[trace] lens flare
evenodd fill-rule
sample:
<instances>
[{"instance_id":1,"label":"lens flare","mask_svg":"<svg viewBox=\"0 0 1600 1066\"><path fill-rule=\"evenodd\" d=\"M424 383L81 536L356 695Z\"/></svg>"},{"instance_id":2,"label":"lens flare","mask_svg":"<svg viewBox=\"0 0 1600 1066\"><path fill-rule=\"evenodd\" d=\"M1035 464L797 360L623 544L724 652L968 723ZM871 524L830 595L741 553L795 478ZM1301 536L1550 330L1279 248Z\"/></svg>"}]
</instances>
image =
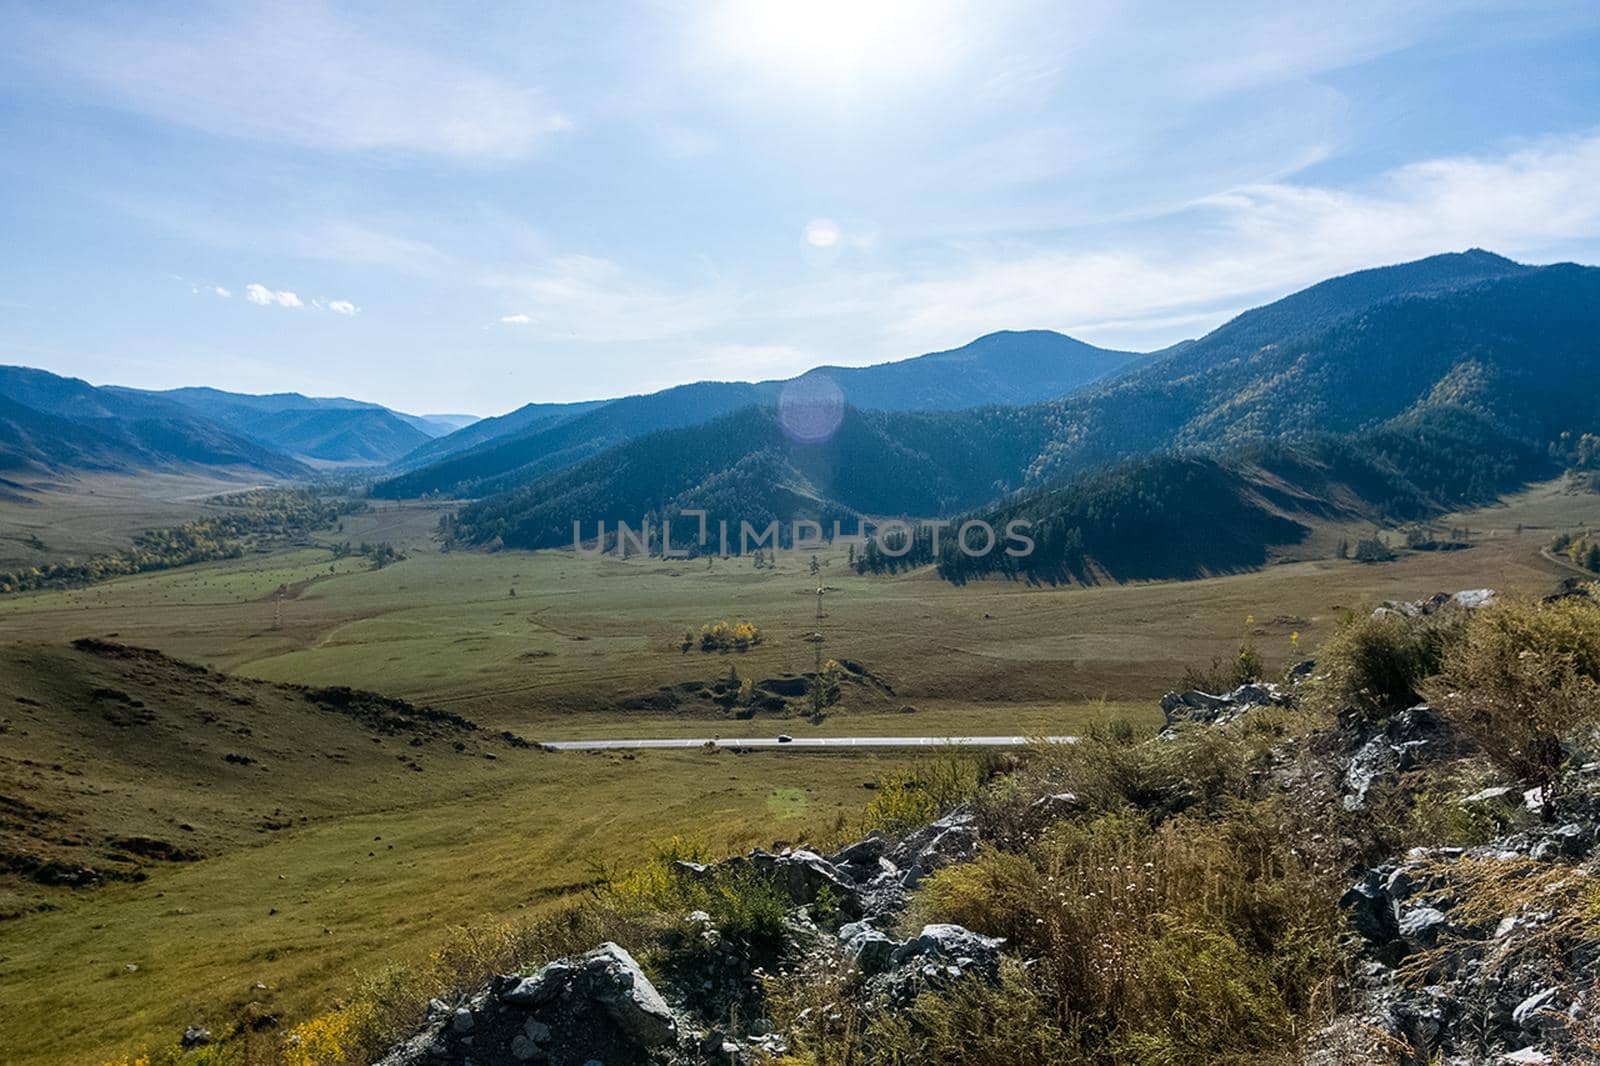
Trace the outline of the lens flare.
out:
<instances>
[{"instance_id":1,"label":"lens flare","mask_svg":"<svg viewBox=\"0 0 1600 1066\"><path fill-rule=\"evenodd\" d=\"M780 421L787 438L796 443L807 444L821 443L831 438L841 424L845 402L843 393L831 377L823 373L811 373L783 385L779 399Z\"/></svg>"}]
</instances>

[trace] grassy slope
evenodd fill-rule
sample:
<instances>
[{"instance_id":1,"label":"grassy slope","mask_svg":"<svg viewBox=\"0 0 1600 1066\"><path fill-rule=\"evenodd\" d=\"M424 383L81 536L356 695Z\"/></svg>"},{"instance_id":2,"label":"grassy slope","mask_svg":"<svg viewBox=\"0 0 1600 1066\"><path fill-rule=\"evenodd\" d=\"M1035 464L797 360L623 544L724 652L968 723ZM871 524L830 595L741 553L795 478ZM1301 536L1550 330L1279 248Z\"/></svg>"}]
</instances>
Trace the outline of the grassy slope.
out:
<instances>
[{"instance_id":1,"label":"grassy slope","mask_svg":"<svg viewBox=\"0 0 1600 1066\"><path fill-rule=\"evenodd\" d=\"M8 990L0 1040L17 1062L76 1061L218 1018L253 997L292 1018L325 1005L362 969L430 948L449 924L544 904L584 882L593 857L624 861L671 832L710 832L717 847L795 835L863 802L861 783L899 758L889 753L706 755L695 752L536 756L448 763L469 773L394 771L314 786L345 791L313 812L303 798L288 804L312 818L285 831L256 833L254 820L328 774L315 759L286 759L282 791L238 796L234 820L219 816L204 862L153 867L150 880L88 892L54 891L59 910L0 923L0 985ZM341 538L395 541L412 557L381 572L310 549L125 579L88 589L0 599L0 644L104 635L267 679L354 684L440 704L485 724L538 736L723 733L777 725L617 712L611 701L679 680L708 678L733 664L757 678L809 667L812 647L797 638L819 626L802 559L758 574L745 563L594 562L555 554L439 555L426 549L434 512L407 507L349 519ZM828 652L861 661L895 685L895 700L845 708L820 728L789 721L782 728L837 732L1072 731L1105 714L1154 715L1150 701L1185 665L1232 652L1248 616L1269 660L1287 660L1291 630L1309 650L1346 606L1479 584L1541 592L1564 572L1537 554L1554 530L1600 519L1600 496L1564 496L1547 485L1465 518L1479 545L1464 552L1413 554L1373 567L1307 557L1342 531L1320 528L1292 560L1257 573L1187 583L1044 589L988 581L959 589L924 575L864 579L846 573L839 553L826 553ZM58 748L26 757L85 768L84 784L106 791L113 824L171 820L171 795L145 794L118 752L89 750L90 733L50 740L43 731L28 739ZM769 641L747 656L682 655L675 646L684 628L727 615L759 622ZM284 721L256 730L255 743L303 751L303 730ZM271 594L282 583L292 589L275 630Z\"/></svg>"},{"instance_id":2,"label":"grassy slope","mask_svg":"<svg viewBox=\"0 0 1600 1066\"><path fill-rule=\"evenodd\" d=\"M0 923L0 985L7 990L0 1035L7 1063L81 1061L147 1040L166 1042L189 1023L222 1025L251 999L294 1018L321 1009L362 970L430 948L451 925L549 903L584 886L594 863L644 853L647 843L677 833L704 833L720 848L735 848L833 822L862 803L861 785L897 758L877 753L809 756L649 753L637 757L542 753L455 728L391 735L307 700L300 690L191 671L162 658L120 659L52 646L12 645L0 653L0 700L7 740L0 761L7 803L1 842L11 854L29 851L126 873L134 866L109 839L139 833L203 852L202 861L145 863L144 879L95 889L45 888L18 876L0 877L0 899L22 914ZM226 762L226 753L248 754L250 765Z\"/></svg>"}]
</instances>

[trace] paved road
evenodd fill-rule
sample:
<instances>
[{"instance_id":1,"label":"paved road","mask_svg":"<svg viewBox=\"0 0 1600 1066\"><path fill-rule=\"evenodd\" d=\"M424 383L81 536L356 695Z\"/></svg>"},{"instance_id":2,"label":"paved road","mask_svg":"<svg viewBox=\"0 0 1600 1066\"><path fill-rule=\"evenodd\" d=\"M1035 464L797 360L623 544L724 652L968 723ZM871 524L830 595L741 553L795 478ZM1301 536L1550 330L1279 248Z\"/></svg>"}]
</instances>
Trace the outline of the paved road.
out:
<instances>
[{"instance_id":1,"label":"paved road","mask_svg":"<svg viewBox=\"0 0 1600 1066\"><path fill-rule=\"evenodd\" d=\"M820 748L875 747L883 748L939 746L947 745L985 747L1025 747L1034 739L1024 736L882 737L796 737L789 741L780 741L774 736L754 738L715 738L715 744L727 748L778 748L787 749ZM712 742L712 738L654 738L650 739L610 739L542 742L545 747L560 750L635 749L656 748L698 748ZM1051 736L1043 739L1052 743L1075 743L1078 738L1071 736Z\"/></svg>"}]
</instances>

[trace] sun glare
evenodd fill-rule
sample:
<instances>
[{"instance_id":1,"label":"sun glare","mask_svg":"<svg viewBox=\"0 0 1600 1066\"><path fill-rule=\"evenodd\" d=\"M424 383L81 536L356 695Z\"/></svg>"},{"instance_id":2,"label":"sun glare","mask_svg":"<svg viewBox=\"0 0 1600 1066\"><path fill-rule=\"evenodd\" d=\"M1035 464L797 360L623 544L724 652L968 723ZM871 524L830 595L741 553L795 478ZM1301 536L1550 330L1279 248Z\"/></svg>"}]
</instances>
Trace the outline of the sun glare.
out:
<instances>
[{"instance_id":1,"label":"sun glare","mask_svg":"<svg viewBox=\"0 0 1600 1066\"><path fill-rule=\"evenodd\" d=\"M912 3L905 0L812 0L808 2L775 2L771 0L731 0L720 8L710 30L716 48L723 56L775 80L841 90L881 88L927 75L948 60L951 35L946 4Z\"/></svg>"}]
</instances>

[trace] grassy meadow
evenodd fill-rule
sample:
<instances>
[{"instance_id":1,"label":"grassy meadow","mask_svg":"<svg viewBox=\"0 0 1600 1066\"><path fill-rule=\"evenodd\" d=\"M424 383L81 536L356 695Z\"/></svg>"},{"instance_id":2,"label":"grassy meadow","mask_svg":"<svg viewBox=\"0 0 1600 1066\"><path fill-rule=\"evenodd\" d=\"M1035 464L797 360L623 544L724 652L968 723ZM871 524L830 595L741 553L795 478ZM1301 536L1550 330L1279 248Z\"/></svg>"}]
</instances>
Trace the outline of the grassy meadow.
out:
<instances>
[{"instance_id":1,"label":"grassy meadow","mask_svg":"<svg viewBox=\"0 0 1600 1066\"><path fill-rule=\"evenodd\" d=\"M1369 531L1328 527L1267 569L1194 581L1051 588L993 581L957 588L924 573L862 578L848 569L843 551L821 551L817 577L807 556L781 555L776 568L756 570L748 560L589 559L561 552L439 553L429 536L443 505L381 505L299 546L85 587L0 598L0 761L7 798L44 810L87 841L121 824L165 838L190 823L204 859L144 864L145 879L91 888L44 888L0 875L0 1046L8 1063L97 1061L145 1043L168 1043L188 1024L223 1025L253 1000L290 1022L326 1008L364 971L431 950L452 926L539 909L585 889L602 857L645 856L651 842L686 833L722 850L836 834L867 802L866 783L914 758L894 751L557 753L484 747L502 729L530 738L800 734L1074 733L1115 717L1149 728L1161 720L1154 701L1189 667L1230 659L1248 638L1274 669L1309 654L1347 610L1469 586L1544 593L1570 570L1541 553L1555 532L1600 522L1600 497L1548 484L1439 525L1468 527L1473 547L1451 552L1402 552L1394 562L1365 565L1333 558L1332 544ZM823 655L861 664L883 687L846 685L844 700L819 724L766 712L744 722L695 704L643 709L662 688L724 677L775 678L812 669L821 632ZM278 685L356 686L450 711L484 727L475 744L496 758L463 758L442 740L421 746L299 708L295 691ZM0 533L84 550L111 543L118 509L102 492L40 504L0 503ZM206 675L232 732L204 734L204 705L168 667L81 667L55 658L74 639L90 636L151 649L231 675ZM93 709L98 691L132 692L150 721L102 732L49 718ZM719 619L753 621L764 639L742 654L682 650L683 635ZM194 505L175 485L160 507L126 495L122 523L163 524ZM336 541L391 541L407 558L384 568L328 550ZM61 674L84 675L82 691L58 688ZM89 533L66 534L83 514L95 517ZM224 764L223 753L250 754L251 765Z\"/></svg>"}]
</instances>

